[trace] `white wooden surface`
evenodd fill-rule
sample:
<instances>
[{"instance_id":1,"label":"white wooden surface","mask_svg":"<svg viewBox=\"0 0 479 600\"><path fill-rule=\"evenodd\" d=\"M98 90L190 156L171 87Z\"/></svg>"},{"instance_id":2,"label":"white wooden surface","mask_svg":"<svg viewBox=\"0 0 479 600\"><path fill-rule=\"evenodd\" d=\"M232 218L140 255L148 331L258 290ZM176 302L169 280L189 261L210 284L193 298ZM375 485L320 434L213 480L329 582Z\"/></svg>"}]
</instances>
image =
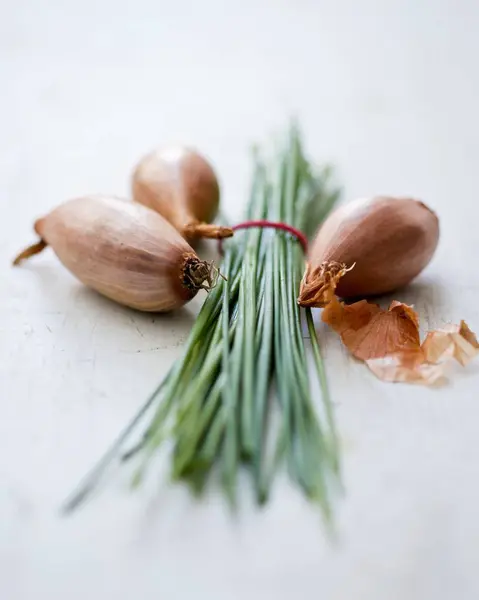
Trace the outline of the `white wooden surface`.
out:
<instances>
[{"instance_id":1,"label":"white wooden surface","mask_svg":"<svg viewBox=\"0 0 479 600\"><path fill-rule=\"evenodd\" d=\"M240 215L249 183L248 146L283 127L291 112L300 116L311 155L336 161L349 198L381 192L419 196L440 213L442 228L441 247L427 272L399 298L416 305L427 328L463 318L479 330L477 202L479 57L479 6L471 0L295 0L109 1L17 0L0 8L0 178L2 275L0 281L0 597L4 600L56 599L129 600L204 598L210 600L320 598L327 600L473 600L479 596L479 518L478 365L454 373L450 385L436 390L382 384L347 356L334 336L321 329L329 376L343 440L347 494L339 509L339 540L334 547L325 541L318 516L285 481L279 485L270 507L258 513L246 499L240 516L231 518L217 494L197 505L183 489L163 487L159 476L151 489L131 495L120 478L112 480L102 495L70 521L58 518L59 501L102 451L179 354L201 300L174 317L150 317L119 308L79 286L48 251L19 270L9 269L10 256L32 239L31 220L66 198L89 192L128 193L128 171L142 152L160 143L185 139L209 154L222 177L224 205L234 218Z\"/></svg>"}]
</instances>

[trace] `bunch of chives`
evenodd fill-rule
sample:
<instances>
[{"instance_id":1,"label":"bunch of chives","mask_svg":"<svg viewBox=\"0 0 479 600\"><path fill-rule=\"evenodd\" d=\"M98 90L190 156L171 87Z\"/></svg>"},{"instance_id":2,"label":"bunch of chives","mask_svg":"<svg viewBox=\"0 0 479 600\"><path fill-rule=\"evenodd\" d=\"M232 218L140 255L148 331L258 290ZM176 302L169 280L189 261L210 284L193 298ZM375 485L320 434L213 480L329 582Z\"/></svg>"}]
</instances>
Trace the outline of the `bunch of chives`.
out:
<instances>
[{"instance_id":1,"label":"bunch of chives","mask_svg":"<svg viewBox=\"0 0 479 600\"><path fill-rule=\"evenodd\" d=\"M189 336L183 358L176 364L103 458L65 505L67 512L79 505L94 488L108 466L116 459L137 460L134 482L139 483L151 458L165 440L173 441L172 475L175 480L186 480L198 493L203 490L211 474L217 467L228 498L234 504L236 499L238 470L241 464L249 467L257 502L262 503L268 499L275 473L284 462L291 477L309 498L319 503L328 518L330 514L330 485L339 475L339 452L324 368L310 310L304 311L322 398L313 400L300 312L296 300L304 264L304 251L295 237L282 231L257 228L241 231L225 243L221 270L225 277L207 297ZM266 220L288 224L311 236L336 202L338 191L330 186L330 171L326 168L315 174L304 154L298 129L292 126L283 149L268 163L256 154L252 189L246 213L247 220ZM125 446L141 426L143 430L137 443L125 452ZM280 418L272 419L276 411Z\"/></svg>"}]
</instances>

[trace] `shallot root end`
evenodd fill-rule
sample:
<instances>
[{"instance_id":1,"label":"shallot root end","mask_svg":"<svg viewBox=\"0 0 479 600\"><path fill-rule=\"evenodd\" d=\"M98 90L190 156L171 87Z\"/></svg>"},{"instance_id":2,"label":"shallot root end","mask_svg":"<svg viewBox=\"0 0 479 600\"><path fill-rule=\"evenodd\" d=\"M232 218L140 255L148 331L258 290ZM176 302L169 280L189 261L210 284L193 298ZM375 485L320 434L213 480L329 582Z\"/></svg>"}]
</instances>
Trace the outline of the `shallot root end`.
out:
<instances>
[{"instance_id":1,"label":"shallot root end","mask_svg":"<svg viewBox=\"0 0 479 600\"><path fill-rule=\"evenodd\" d=\"M355 263L349 267L344 263L332 262L323 262L317 267L313 267L308 264L300 286L300 293L297 301L300 306L313 308L316 307L324 307L330 303L334 296L335 291L339 281L344 275L355 267Z\"/></svg>"},{"instance_id":2,"label":"shallot root end","mask_svg":"<svg viewBox=\"0 0 479 600\"><path fill-rule=\"evenodd\" d=\"M195 255L190 255L186 260L183 269L183 284L190 289L195 290L203 289L209 292L217 285L218 279L221 276L225 281L226 278L213 263L213 261L209 262L199 260Z\"/></svg>"}]
</instances>

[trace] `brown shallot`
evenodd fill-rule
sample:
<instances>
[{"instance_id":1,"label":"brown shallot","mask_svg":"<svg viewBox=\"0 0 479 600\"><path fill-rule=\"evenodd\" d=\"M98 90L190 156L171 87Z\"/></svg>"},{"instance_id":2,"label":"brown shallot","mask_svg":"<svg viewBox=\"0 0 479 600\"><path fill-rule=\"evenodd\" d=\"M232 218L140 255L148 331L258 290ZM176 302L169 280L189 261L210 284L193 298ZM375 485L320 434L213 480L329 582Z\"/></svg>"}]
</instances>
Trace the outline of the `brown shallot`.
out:
<instances>
[{"instance_id":1,"label":"brown shallot","mask_svg":"<svg viewBox=\"0 0 479 600\"><path fill-rule=\"evenodd\" d=\"M217 272L213 265L201 260L173 226L157 213L143 206L114 197L100 196L88 196L67 201L36 222L34 228L41 240L19 254L14 261L14 265L50 246L66 268L84 284L118 303L143 311L163 312L178 308L194 297L199 289L210 289L215 283Z\"/></svg>"},{"instance_id":2,"label":"brown shallot","mask_svg":"<svg viewBox=\"0 0 479 600\"><path fill-rule=\"evenodd\" d=\"M436 214L420 201L408 198L377 197L369 199L360 199L342 206L329 216L320 229L309 251L306 270L301 285L298 301L301 306L320 307L327 305L334 294L343 298L367 297L387 293L406 285L422 271L432 258L439 239L439 222Z\"/></svg>"},{"instance_id":3,"label":"brown shallot","mask_svg":"<svg viewBox=\"0 0 479 600\"><path fill-rule=\"evenodd\" d=\"M174 146L154 151L142 158L135 169L132 178L132 192L133 200L158 212L172 224L186 239L209 238L219 239L232 236L233 232L231 228L211 224L218 212L220 196L219 184L213 169L206 159L197 152L184 146Z\"/></svg>"}]
</instances>

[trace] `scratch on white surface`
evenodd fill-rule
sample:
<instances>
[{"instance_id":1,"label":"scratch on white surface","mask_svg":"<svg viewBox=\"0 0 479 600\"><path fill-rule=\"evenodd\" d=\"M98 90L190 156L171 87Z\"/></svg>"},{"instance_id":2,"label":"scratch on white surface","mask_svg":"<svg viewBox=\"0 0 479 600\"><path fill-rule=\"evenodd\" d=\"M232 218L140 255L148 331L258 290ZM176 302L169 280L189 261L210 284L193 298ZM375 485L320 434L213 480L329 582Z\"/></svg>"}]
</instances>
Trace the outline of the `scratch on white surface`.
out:
<instances>
[{"instance_id":1,"label":"scratch on white surface","mask_svg":"<svg viewBox=\"0 0 479 600\"><path fill-rule=\"evenodd\" d=\"M140 336L141 338L142 336L143 339L144 335L140 329L133 316L130 315L130 320L132 324Z\"/></svg>"},{"instance_id":2,"label":"scratch on white surface","mask_svg":"<svg viewBox=\"0 0 479 600\"><path fill-rule=\"evenodd\" d=\"M166 345L162 346L158 346L150 348L144 348L133 350L124 350L120 349L120 352L127 354L136 353L155 352L159 350L166 350L170 348L170 346L169 345Z\"/></svg>"}]
</instances>

